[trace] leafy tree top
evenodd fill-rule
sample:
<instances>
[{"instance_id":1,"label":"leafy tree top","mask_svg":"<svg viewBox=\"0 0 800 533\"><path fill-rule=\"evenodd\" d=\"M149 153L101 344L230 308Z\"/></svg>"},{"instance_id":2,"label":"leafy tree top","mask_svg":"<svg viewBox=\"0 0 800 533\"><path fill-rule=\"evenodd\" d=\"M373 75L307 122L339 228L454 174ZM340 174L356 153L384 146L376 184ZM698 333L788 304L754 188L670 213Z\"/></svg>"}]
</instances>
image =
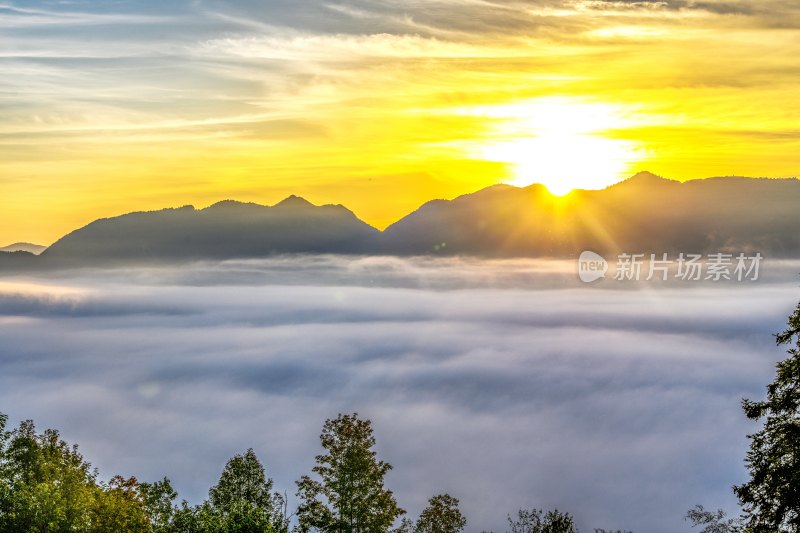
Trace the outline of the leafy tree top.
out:
<instances>
[{"instance_id":1,"label":"leafy tree top","mask_svg":"<svg viewBox=\"0 0 800 533\"><path fill-rule=\"evenodd\" d=\"M459 500L447 494L433 496L429 500L428 505L422 512L416 524L415 533L459 533L465 528L467 521L459 509Z\"/></svg>"},{"instance_id":2,"label":"leafy tree top","mask_svg":"<svg viewBox=\"0 0 800 533\"><path fill-rule=\"evenodd\" d=\"M387 532L398 517L405 513L397 504L392 492L384 488L384 477L391 468L390 464L377 459L377 454L373 449L375 442L370 420L361 420L356 412L351 415L341 414L335 419L326 420L319 440L326 453L316 456L316 464L312 470L320 479L304 476L297 482L298 489L297 494L301 501L297 513L300 531L315 530L334 533L376 533Z\"/></svg>"},{"instance_id":3,"label":"leafy tree top","mask_svg":"<svg viewBox=\"0 0 800 533\"><path fill-rule=\"evenodd\" d=\"M264 468L251 447L244 454L236 455L228 461L224 468L218 483L210 489L209 496L211 504L218 509L226 510L232 507L236 502L245 502L255 507L263 509L268 512L273 512L275 508L274 498L272 493L273 481L266 477Z\"/></svg>"}]
</instances>

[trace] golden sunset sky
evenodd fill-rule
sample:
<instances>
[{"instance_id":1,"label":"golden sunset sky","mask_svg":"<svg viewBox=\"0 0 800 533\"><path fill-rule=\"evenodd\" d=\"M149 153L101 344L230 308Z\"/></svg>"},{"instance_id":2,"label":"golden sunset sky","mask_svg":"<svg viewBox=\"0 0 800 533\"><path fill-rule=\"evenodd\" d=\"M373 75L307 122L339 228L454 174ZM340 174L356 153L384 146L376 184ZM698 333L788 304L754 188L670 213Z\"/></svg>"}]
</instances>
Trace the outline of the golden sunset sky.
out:
<instances>
[{"instance_id":1,"label":"golden sunset sky","mask_svg":"<svg viewBox=\"0 0 800 533\"><path fill-rule=\"evenodd\" d=\"M785 177L798 175L800 144L800 2L784 0L690 2L437 0L422 1L336 0L20 1L0 2L0 245L23 240L45 244L99 217L187 204L203 207L226 198L269 204L296 193L315 203L341 203L380 229L432 198L449 198L500 182L522 185L540 181L559 194L573 188L601 188L643 169L678 180L723 175Z\"/></svg>"}]
</instances>

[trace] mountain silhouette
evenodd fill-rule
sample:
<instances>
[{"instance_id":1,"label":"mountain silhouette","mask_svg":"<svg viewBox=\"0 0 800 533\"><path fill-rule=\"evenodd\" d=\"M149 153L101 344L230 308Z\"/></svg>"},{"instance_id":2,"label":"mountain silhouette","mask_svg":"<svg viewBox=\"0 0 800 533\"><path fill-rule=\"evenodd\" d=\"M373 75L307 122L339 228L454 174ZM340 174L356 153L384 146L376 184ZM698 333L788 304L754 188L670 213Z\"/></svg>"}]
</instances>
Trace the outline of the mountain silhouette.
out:
<instances>
[{"instance_id":1,"label":"mountain silhouette","mask_svg":"<svg viewBox=\"0 0 800 533\"><path fill-rule=\"evenodd\" d=\"M37 256L25 251L0 253L0 268L13 269L147 262L264 257L277 254L329 253L344 254L435 255L471 255L489 257L574 257L586 248L601 253L672 253L757 252L774 257L800 257L800 180L726 177L679 182L644 172L602 190L577 190L563 197L553 196L539 183L522 188L499 184L454 199L429 201L381 232L357 218L352 212L340 205L317 206L298 196L291 196L272 206L226 200L201 210L190 206L99 219L63 237Z\"/></svg>"},{"instance_id":2,"label":"mountain silhouette","mask_svg":"<svg viewBox=\"0 0 800 533\"><path fill-rule=\"evenodd\" d=\"M800 181L793 179L764 179L725 177L680 182L641 172L628 179L602 190L577 190L564 197L553 197L542 184L522 188L495 186L448 201L429 202L383 231L382 242L385 251L406 254L470 254L484 256L574 256L587 248L602 253L639 252L760 252L783 257L800 257Z\"/></svg>"},{"instance_id":3,"label":"mountain silhouette","mask_svg":"<svg viewBox=\"0 0 800 533\"><path fill-rule=\"evenodd\" d=\"M19 242L4 247L0 247L0 252L26 252L32 254L37 255L47 248L46 246L38 245L30 243L24 242Z\"/></svg>"},{"instance_id":4,"label":"mountain silhouette","mask_svg":"<svg viewBox=\"0 0 800 533\"><path fill-rule=\"evenodd\" d=\"M112 218L100 219L61 238L41 254L41 260L51 264L71 264L100 261L107 262L160 261L260 257L283 253L368 253L374 249L379 231L360 220L349 210L339 205L316 206L299 197L292 196L271 207L227 200L199 210L191 206L157 211L132 213Z\"/></svg>"}]
</instances>

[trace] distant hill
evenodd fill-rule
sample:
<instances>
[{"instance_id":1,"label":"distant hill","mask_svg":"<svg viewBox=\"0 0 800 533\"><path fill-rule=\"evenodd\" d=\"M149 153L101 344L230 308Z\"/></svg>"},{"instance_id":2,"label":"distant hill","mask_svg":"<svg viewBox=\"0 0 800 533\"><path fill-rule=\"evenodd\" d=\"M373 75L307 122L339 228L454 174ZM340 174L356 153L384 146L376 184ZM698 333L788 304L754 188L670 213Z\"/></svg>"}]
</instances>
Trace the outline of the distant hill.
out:
<instances>
[{"instance_id":1,"label":"distant hill","mask_svg":"<svg viewBox=\"0 0 800 533\"><path fill-rule=\"evenodd\" d=\"M19 242L4 247L0 247L0 252L27 252L36 255L38 255L48 247L24 242Z\"/></svg>"},{"instance_id":2,"label":"distant hill","mask_svg":"<svg viewBox=\"0 0 800 533\"><path fill-rule=\"evenodd\" d=\"M40 259L49 264L66 264L108 262L162 261L259 257L284 253L368 253L373 250L380 232L357 218L351 211L339 205L316 206L299 197L291 196L272 207L224 200L200 211L191 206L157 211L132 213L113 218L99 219L61 238L40 255Z\"/></svg>"},{"instance_id":3,"label":"distant hill","mask_svg":"<svg viewBox=\"0 0 800 533\"><path fill-rule=\"evenodd\" d=\"M381 232L357 218L352 212L340 205L316 206L294 195L273 206L227 200L203 209L187 207L135 213L97 220L61 238L36 257L26 251L0 254L0 269L20 269L103 264L263 257L278 254L327 253L345 254L444 255L574 257L586 248L602 254L625 252L761 252L773 257L800 257L800 182L796 179L763 179L724 177L678 182L643 172L605 189L595 191L577 190L563 197L552 196L542 184L519 188L501 184L450 200L432 200Z\"/></svg>"},{"instance_id":4,"label":"distant hill","mask_svg":"<svg viewBox=\"0 0 800 533\"><path fill-rule=\"evenodd\" d=\"M603 253L636 252L675 252L760 251L774 256L800 257L800 181L793 179L763 179L724 177L678 182L643 172L603 190L577 190L562 198L554 197L541 184L525 187L495 186L448 201L436 200L425 204L384 231L382 244L386 252L409 254L469 254L491 256L574 256L587 249Z\"/></svg>"}]
</instances>

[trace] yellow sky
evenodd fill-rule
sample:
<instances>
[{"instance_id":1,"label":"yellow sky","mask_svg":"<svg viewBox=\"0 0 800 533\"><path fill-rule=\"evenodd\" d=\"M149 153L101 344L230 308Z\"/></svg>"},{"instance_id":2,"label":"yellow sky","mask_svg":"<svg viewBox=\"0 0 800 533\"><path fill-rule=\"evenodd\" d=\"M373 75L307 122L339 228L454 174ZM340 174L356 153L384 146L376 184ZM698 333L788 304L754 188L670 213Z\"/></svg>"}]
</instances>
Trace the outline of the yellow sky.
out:
<instances>
[{"instance_id":1,"label":"yellow sky","mask_svg":"<svg viewBox=\"0 0 800 533\"><path fill-rule=\"evenodd\" d=\"M600 188L642 169L680 180L720 175L796 176L800 149L800 9L788 1L633 2L625 1L523 2L439 0L407 4L355 1L309 4L294 12L281 2L241 2L234 10L212 1L153 7L151 12L68 11L20 1L0 8L0 37L8 44L0 54L4 75L0 80L0 245L21 240L45 244L98 217L186 204L202 207L225 198L271 204L293 193L317 203L341 203L380 229L432 198L450 198L502 181L521 185L541 181L556 191L573 187Z\"/></svg>"}]
</instances>

